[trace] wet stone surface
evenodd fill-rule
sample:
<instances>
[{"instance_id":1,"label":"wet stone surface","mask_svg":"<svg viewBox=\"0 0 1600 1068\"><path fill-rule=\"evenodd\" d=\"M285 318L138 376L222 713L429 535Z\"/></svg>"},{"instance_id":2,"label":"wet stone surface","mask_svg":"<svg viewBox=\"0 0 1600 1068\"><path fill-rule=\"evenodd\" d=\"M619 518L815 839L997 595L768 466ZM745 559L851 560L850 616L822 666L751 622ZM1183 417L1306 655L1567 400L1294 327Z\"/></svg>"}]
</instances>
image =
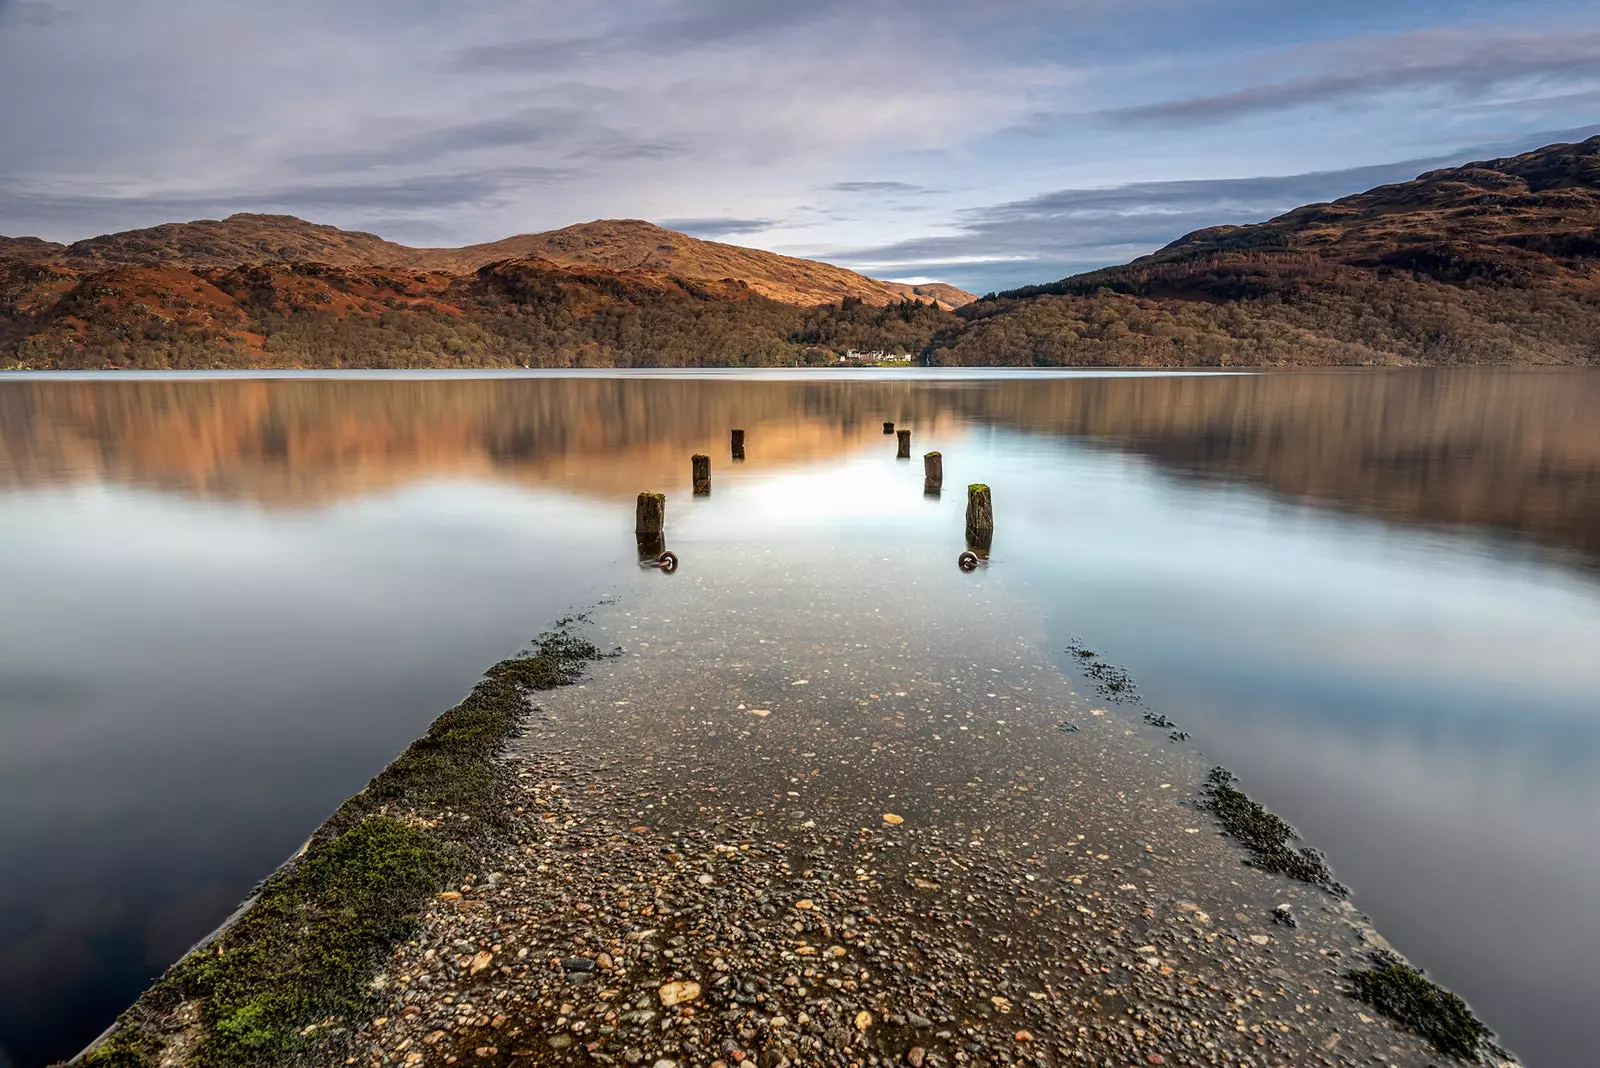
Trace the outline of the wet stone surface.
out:
<instances>
[{"instance_id":1,"label":"wet stone surface","mask_svg":"<svg viewBox=\"0 0 1600 1068\"><path fill-rule=\"evenodd\" d=\"M503 763L515 809L511 835L481 859L477 876L439 898L378 980L391 1006L362 1030L351 1064L908 1065L1016 1064L1195 1065L1440 1064L1444 1058L1345 994L1343 974L1385 944L1350 903L1315 887L1256 870L1196 802L1208 766L1196 752L1119 710L1079 696L1039 644L1037 620L989 586L899 574L905 611L883 600L881 583L839 581L819 590L778 557L760 557L717 577L690 572L600 609L591 625L597 642L621 649L584 684L545 695Z\"/></svg>"}]
</instances>

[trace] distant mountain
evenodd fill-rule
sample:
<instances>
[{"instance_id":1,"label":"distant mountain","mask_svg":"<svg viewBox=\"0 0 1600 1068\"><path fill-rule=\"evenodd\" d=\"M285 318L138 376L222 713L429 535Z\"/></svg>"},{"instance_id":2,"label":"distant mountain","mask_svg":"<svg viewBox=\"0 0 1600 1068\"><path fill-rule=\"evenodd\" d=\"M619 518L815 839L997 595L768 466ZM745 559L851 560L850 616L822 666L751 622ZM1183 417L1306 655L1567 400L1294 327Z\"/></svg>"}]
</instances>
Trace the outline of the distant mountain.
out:
<instances>
[{"instance_id":1,"label":"distant mountain","mask_svg":"<svg viewBox=\"0 0 1600 1068\"><path fill-rule=\"evenodd\" d=\"M1309 205L1260 224L1202 229L1131 263L992 296L960 311L968 327L945 335L931 355L936 362L1052 364L1483 363L1600 363L1600 137L1438 171L1325 204Z\"/></svg>"},{"instance_id":2,"label":"distant mountain","mask_svg":"<svg viewBox=\"0 0 1600 1068\"><path fill-rule=\"evenodd\" d=\"M654 270L704 284L736 279L770 299L801 306L838 302L848 297L879 306L916 296L954 307L976 298L947 284L917 286L876 280L833 265L693 238L640 220L603 220L461 248L414 248L384 240L376 235L307 222L290 215L241 214L222 219L168 224L85 239L64 247L31 239L0 239L0 255L81 268L121 266L223 268L285 262L313 262L345 267L418 268L466 275L494 262L535 257L563 266Z\"/></svg>"}]
</instances>

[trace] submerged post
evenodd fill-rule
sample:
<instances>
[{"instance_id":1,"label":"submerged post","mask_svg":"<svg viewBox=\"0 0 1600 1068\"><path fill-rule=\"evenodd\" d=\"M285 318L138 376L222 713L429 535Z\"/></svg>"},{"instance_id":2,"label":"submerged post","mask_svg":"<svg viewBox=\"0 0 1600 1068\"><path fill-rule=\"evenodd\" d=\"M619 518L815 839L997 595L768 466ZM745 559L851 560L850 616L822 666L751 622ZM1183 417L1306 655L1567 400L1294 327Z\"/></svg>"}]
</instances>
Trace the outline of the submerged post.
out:
<instances>
[{"instance_id":1,"label":"submerged post","mask_svg":"<svg viewBox=\"0 0 1600 1068\"><path fill-rule=\"evenodd\" d=\"M925 472L925 494L935 496L940 494L942 487L942 454L937 451L932 451L925 454L924 458Z\"/></svg>"},{"instance_id":2,"label":"submerged post","mask_svg":"<svg viewBox=\"0 0 1600 1068\"><path fill-rule=\"evenodd\" d=\"M895 424L891 421L885 421L883 424L883 432L886 436L895 433Z\"/></svg>"},{"instance_id":3,"label":"submerged post","mask_svg":"<svg viewBox=\"0 0 1600 1068\"><path fill-rule=\"evenodd\" d=\"M966 513L966 535L969 546L986 553L992 542L994 522L990 487L984 484L970 484L968 488L968 501Z\"/></svg>"},{"instance_id":4,"label":"submerged post","mask_svg":"<svg viewBox=\"0 0 1600 1068\"><path fill-rule=\"evenodd\" d=\"M710 457L702 454L696 454L691 457L693 490L693 495L709 495L711 491L711 474Z\"/></svg>"},{"instance_id":5,"label":"submerged post","mask_svg":"<svg viewBox=\"0 0 1600 1068\"><path fill-rule=\"evenodd\" d=\"M743 461L745 457L745 431L741 429L733 429L731 433L731 453L733 461Z\"/></svg>"},{"instance_id":6,"label":"submerged post","mask_svg":"<svg viewBox=\"0 0 1600 1068\"><path fill-rule=\"evenodd\" d=\"M898 445L897 450L897 458L902 459L910 459L910 451L911 431L903 429L896 431Z\"/></svg>"},{"instance_id":7,"label":"submerged post","mask_svg":"<svg viewBox=\"0 0 1600 1068\"><path fill-rule=\"evenodd\" d=\"M636 516L636 534L643 536L651 535L660 537L664 532L665 495L660 493L640 492L637 499Z\"/></svg>"}]
</instances>

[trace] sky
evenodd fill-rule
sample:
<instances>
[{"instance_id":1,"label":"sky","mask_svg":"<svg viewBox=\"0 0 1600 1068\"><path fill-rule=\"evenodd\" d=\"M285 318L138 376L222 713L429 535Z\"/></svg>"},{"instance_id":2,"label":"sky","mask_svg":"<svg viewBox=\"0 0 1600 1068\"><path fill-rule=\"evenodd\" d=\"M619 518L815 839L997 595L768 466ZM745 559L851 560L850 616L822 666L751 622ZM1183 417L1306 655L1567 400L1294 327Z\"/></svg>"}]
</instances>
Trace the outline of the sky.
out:
<instances>
[{"instance_id":1,"label":"sky","mask_svg":"<svg viewBox=\"0 0 1600 1068\"><path fill-rule=\"evenodd\" d=\"M1600 134L1600 4L1562 0L1052 0L817 0L768 3L761 0L273 0L0 0L0 234L66 241L117 230L247 211L285 212L415 245L462 245L599 218L643 218L702 237L836 262L883 278L948 281L978 292L1040 282L1136 257L1201 226L1252 221L1443 166Z\"/></svg>"}]
</instances>

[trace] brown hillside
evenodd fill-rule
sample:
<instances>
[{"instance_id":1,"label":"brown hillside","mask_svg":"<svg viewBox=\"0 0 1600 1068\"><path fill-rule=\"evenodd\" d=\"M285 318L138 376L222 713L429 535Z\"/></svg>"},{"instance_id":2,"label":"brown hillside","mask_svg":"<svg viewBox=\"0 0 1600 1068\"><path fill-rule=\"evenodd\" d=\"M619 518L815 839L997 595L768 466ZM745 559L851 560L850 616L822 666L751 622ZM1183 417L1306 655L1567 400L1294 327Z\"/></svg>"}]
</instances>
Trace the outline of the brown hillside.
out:
<instances>
[{"instance_id":1,"label":"brown hillside","mask_svg":"<svg viewBox=\"0 0 1600 1068\"><path fill-rule=\"evenodd\" d=\"M658 271L701 282L735 279L746 282L757 293L780 302L804 306L835 302L854 296L871 305L885 305L919 295L953 308L976 298L954 287L940 286L941 293L915 293L908 284L882 282L833 265L732 245L698 239L639 220L599 220L544 233L524 235L459 249L422 249L420 262L430 267L463 273L504 258L538 257L566 267L599 267L611 270L640 269Z\"/></svg>"},{"instance_id":2,"label":"brown hillside","mask_svg":"<svg viewBox=\"0 0 1600 1068\"><path fill-rule=\"evenodd\" d=\"M1304 206L1265 223L1199 230L1144 258L1047 285L1016 290L960 309L970 327L941 337L930 357L936 362L987 364L1137 364L1600 363L1600 137L1577 144L1554 145L1523 155L1443 169L1326 204Z\"/></svg>"},{"instance_id":3,"label":"brown hillside","mask_svg":"<svg viewBox=\"0 0 1600 1068\"><path fill-rule=\"evenodd\" d=\"M1210 268L1249 256L1283 267L1286 274L1334 265L1405 274L1444 284L1530 285L1537 280L1559 280L1589 288L1600 262L1600 136L1578 144L1553 145L1523 155L1428 172L1409 182L1387 185L1329 203L1304 206L1261 224L1209 228L1192 233L1149 256L1050 285L1014 291L1003 296L1022 296L1048 292L1091 292L1101 287L1154 295L1229 295L1209 283Z\"/></svg>"},{"instance_id":4,"label":"brown hillside","mask_svg":"<svg viewBox=\"0 0 1600 1068\"><path fill-rule=\"evenodd\" d=\"M0 259L8 258L27 263L41 263L57 258L66 247L58 243L45 241L36 237L27 237L13 238L0 236Z\"/></svg>"},{"instance_id":5,"label":"brown hillside","mask_svg":"<svg viewBox=\"0 0 1600 1068\"><path fill-rule=\"evenodd\" d=\"M72 266L89 267L119 265L196 267L230 267L273 262L318 262L336 265L409 266L415 261L416 251L370 234L310 223L293 216L241 213L223 219L173 223L84 239L65 247L59 260Z\"/></svg>"},{"instance_id":6,"label":"brown hillside","mask_svg":"<svg viewBox=\"0 0 1600 1068\"><path fill-rule=\"evenodd\" d=\"M151 267L226 268L281 262L313 262L345 267L421 268L466 275L494 262L535 257L563 266L661 272L704 284L733 279L772 299L800 306L835 303L849 296L878 307L909 298L935 300L951 308L976 298L952 286L882 282L833 265L693 238L640 220L601 220L546 233L520 235L499 241L460 248L414 248L384 240L376 235L307 222L293 216L240 213L224 219L168 224L85 239L65 247L31 238L0 238L0 257L89 268L127 265Z\"/></svg>"},{"instance_id":7,"label":"brown hillside","mask_svg":"<svg viewBox=\"0 0 1600 1068\"><path fill-rule=\"evenodd\" d=\"M0 368L420 367L539 366L759 366L833 362L847 348L915 353L956 321L951 313L928 303L904 302L882 306L836 303L804 308L770 299L739 280L697 281L650 268L567 267L532 257L497 261L467 275L418 268L295 262L207 268L125 265L88 268L0 259Z\"/></svg>"}]
</instances>

